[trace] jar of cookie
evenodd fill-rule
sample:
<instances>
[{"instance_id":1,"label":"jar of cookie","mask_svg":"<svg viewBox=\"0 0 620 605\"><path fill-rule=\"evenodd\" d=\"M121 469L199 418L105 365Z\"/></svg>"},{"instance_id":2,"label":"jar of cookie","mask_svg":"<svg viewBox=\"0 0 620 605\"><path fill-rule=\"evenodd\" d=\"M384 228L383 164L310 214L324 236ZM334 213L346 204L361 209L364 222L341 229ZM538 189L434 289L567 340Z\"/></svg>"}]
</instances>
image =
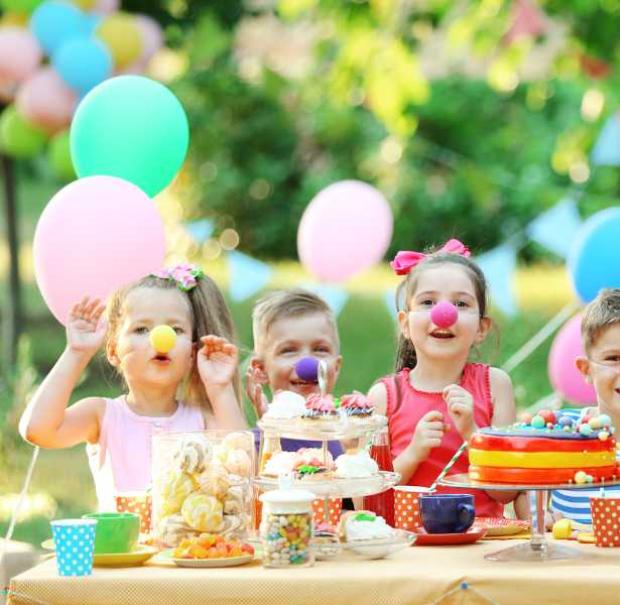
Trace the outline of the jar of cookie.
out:
<instances>
[{"instance_id":1,"label":"jar of cookie","mask_svg":"<svg viewBox=\"0 0 620 605\"><path fill-rule=\"evenodd\" d=\"M313 529L312 512L312 502L316 497L314 493L306 490L281 487L280 489L268 492L260 496L263 504L260 528L260 533L263 555L263 565L268 568L297 567L310 566L314 564L314 556L312 546Z\"/></svg>"},{"instance_id":2,"label":"jar of cookie","mask_svg":"<svg viewBox=\"0 0 620 605\"><path fill-rule=\"evenodd\" d=\"M155 542L161 547L176 547L185 538L190 538L203 533L221 534L228 538L247 538L251 523L251 479L255 471L254 437L250 431L204 431L198 432L157 434L153 439L152 474L153 531Z\"/></svg>"}]
</instances>

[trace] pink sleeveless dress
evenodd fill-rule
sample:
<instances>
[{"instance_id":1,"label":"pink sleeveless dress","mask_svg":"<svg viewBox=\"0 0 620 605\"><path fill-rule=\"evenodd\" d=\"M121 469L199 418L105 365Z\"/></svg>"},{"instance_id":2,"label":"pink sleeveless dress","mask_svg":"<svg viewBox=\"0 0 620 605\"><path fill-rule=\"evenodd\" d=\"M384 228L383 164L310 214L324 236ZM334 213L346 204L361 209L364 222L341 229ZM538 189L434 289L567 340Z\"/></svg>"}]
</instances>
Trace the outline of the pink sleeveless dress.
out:
<instances>
[{"instance_id":1,"label":"pink sleeveless dress","mask_svg":"<svg viewBox=\"0 0 620 605\"><path fill-rule=\"evenodd\" d=\"M195 431L205 430L204 418L199 408L179 403L176 411L169 417L153 417L139 415L132 411L126 403L125 396L107 400L98 444L87 444L86 448L90 469L94 479L100 511L115 511L114 495L118 493L137 491L144 491L151 486L151 459L152 437L159 433Z\"/></svg>"},{"instance_id":2,"label":"pink sleeveless dress","mask_svg":"<svg viewBox=\"0 0 620 605\"><path fill-rule=\"evenodd\" d=\"M435 410L442 412L444 416L444 422L450 425L450 429L444 433L441 444L432 450L428 459L420 464L408 482L409 485L430 486L461 444L462 440L449 414L442 393L430 393L417 390L409 382L410 369L406 368L396 374L382 378L380 382L385 385L387 393L387 409L392 459L396 458L409 444L420 419L429 412ZM489 366L477 363L467 363L464 368L460 385L472 394L474 401L474 421L479 428L492 425L493 407L490 388ZM470 493L474 496L477 516L503 516L503 505L495 501L482 491L451 488L439 486L437 492L462 493ZM453 467L449 474L467 473L469 464L466 450Z\"/></svg>"}]
</instances>

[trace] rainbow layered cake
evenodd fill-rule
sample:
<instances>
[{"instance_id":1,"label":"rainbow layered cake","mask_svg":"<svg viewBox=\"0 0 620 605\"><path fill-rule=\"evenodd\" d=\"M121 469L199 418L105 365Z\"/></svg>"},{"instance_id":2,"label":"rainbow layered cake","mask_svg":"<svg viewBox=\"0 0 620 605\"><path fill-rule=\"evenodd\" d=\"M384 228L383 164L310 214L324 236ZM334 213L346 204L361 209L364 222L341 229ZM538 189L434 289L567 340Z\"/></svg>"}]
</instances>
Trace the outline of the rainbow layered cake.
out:
<instances>
[{"instance_id":1,"label":"rainbow layered cake","mask_svg":"<svg viewBox=\"0 0 620 605\"><path fill-rule=\"evenodd\" d=\"M487 428L479 430L472 436L469 446L469 475L474 480L494 483L539 484L581 483L613 479L618 474L616 467L616 441L609 417L605 415L590 417L586 415L577 421L559 412L541 410L537 415L524 417L523 421L506 428Z\"/></svg>"}]
</instances>

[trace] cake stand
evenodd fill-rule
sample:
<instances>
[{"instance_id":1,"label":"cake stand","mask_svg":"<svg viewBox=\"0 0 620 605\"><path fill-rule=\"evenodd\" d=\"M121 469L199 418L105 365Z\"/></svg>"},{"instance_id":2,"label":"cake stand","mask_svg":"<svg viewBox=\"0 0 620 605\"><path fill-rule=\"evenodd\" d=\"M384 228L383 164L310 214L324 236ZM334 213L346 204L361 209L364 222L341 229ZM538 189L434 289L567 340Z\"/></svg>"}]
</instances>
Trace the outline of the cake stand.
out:
<instances>
[{"instance_id":1,"label":"cake stand","mask_svg":"<svg viewBox=\"0 0 620 605\"><path fill-rule=\"evenodd\" d=\"M276 426L262 420L257 424L261 430L261 458L262 460L265 440L283 437L319 441L321 445L321 454L322 462L327 465L329 457L328 442L332 440L343 440L359 438L361 442L386 426L387 420L385 416L377 415L365 422L360 423L342 417L336 422L315 422L292 419L288 422L280 421ZM305 478L293 480L293 487L310 490L319 498L324 498L324 521L329 519L328 498L352 498L378 494L392 488L400 482L400 474L392 471L380 471L372 476L355 478L337 477L333 475L324 479ZM253 483L264 492L279 488L279 478L261 474L253 478Z\"/></svg>"},{"instance_id":2,"label":"cake stand","mask_svg":"<svg viewBox=\"0 0 620 605\"><path fill-rule=\"evenodd\" d=\"M620 485L620 480L594 484L590 483L582 484L569 483L555 484L520 484L492 483L472 480L467 473L448 476L438 482L444 486L487 491L520 491L535 492L536 498L536 527L532 528L530 541L526 544L521 544L487 554L484 559L495 561L537 561L571 559L579 558L584 556L580 550L545 540L544 497L546 492L558 489L589 489Z\"/></svg>"}]
</instances>

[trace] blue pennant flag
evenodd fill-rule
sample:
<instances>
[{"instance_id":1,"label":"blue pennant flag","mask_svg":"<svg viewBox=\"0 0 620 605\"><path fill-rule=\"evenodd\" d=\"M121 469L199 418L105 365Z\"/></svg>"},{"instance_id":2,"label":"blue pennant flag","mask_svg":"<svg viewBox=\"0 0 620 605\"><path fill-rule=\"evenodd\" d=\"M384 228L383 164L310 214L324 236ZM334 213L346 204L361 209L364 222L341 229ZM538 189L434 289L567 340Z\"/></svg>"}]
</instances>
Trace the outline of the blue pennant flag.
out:
<instances>
[{"instance_id":1,"label":"blue pennant flag","mask_svg":"<svg viewBox=\"0 0 620 605\"><path fill-rule=\"evenodd\" d=\"M202 219L186 223L184 226L189 235L193 238L196 243L200 245L207 241L214 231L214 224L212 220L208 219Z\"/></svg>"},{"instance_id":2,"label":"blue pennant flag","mask_svg":"<svg viewBox=\"0 0 620 605\"><path fill-rule=\"evenodd\" d=\"M253 296L265 287L270 281L273 270L269 265L237 251L232 251L228 253L229 278L229 293L232 300L236 302L241 302Z\"/></svg>"},{"instance_id":3,"label":"blue pennant flag","mask_svg":"<svg viewBox=\"0 0 620 605\"><path fill-rule=\"evenodd\" d=\"M396 307L396 289L391 289L384 292L383 296L383 300L385 305L389 312L392 319L396 319L398 310Z\"/></svg>"},{"instance_id":4,"label":"blue pennant flag","mask_svg":"<svg viewBox=\"0 0 620 605\"><path fill-rule=\"evenodd\" d=\"M316 294L326 302L332 310L336 316L338 316L347 302L349 295L345 289L337 286L332 286L315 283L304 283L301 287Z\"/></svg>"},{"instance_id":5,"label":"blue pennant flag","mask_svg":"<svg viewBox=\"0 0 620 605\"><path fill-rule=\"evenodd\" d=\"M505 314L511 316L517 313L518 308L515 296L513 290L513 277L516 266L516 251L513 245L507 244L503 244L488 252L476 258L477 263L485 275L489 286L492 303Z\"/></svg>"},{"instance_id":6,"label":"blue pennant flag","mask_svg":"<svg viewBox=\"0 0 620 605\"><path fill-rule=\"evenodd\" d=\"M578 212L576 199L567 198L560 201L554 206L541 214L528 225L527 233L530 238L561 257L566 258L571 248L575 236L581 225L581 220Z\"/></svg>"},{"instance_id":7,"label":"blue pennant flag","mask_svg":"<svg viewBox=\"0 0 620 605\"><path fill-rule=\"evenodd\" d=\"M605 123L599 135L591 154L591 160L593 165L600 166L620 166L620 119L615 112Z\"/></svg>"}]
</instances>

